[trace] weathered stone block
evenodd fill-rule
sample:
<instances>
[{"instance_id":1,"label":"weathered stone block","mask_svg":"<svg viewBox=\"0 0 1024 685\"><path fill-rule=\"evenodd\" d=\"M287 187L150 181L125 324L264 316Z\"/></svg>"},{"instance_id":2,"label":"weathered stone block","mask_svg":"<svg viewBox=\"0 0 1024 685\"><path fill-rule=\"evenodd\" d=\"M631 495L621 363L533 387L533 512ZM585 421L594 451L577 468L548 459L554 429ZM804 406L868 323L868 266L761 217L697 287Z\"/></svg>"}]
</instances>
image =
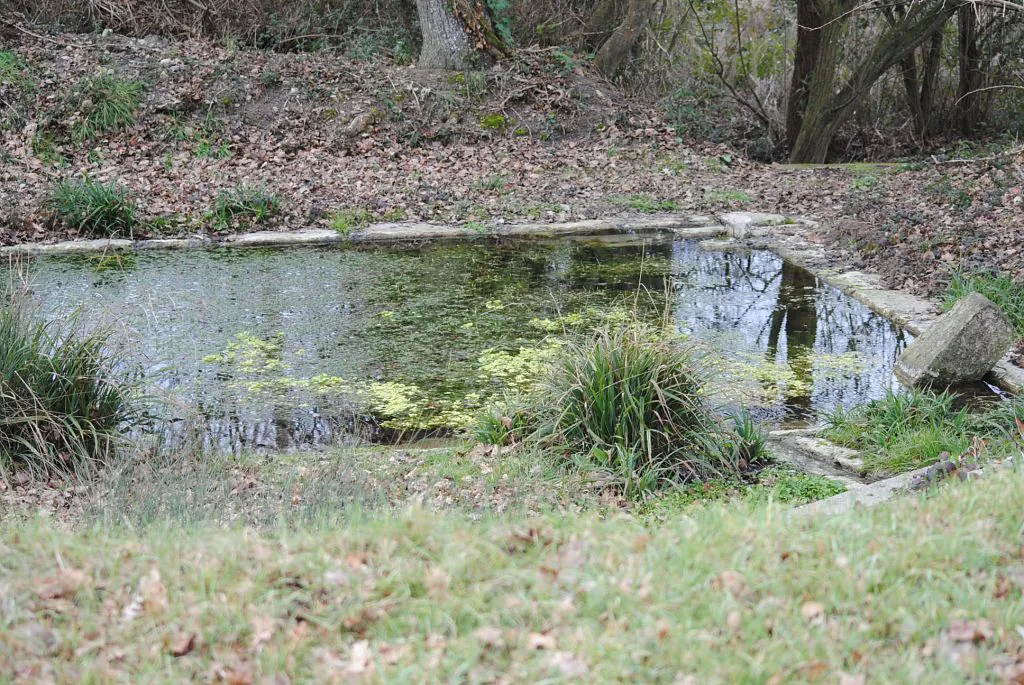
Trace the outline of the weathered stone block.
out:
<instances>
[{"instance_id":1,"label":"weathered stone block","mask_svg":"<svg viewBox=\"0 0 1024 685\"><path fill-rule=\"evenodd\" d=\"M1015 330L997 306L980 294L973 293L958 301L951 311L940 317L903 352L896 365L896 374L900 381L912 387L936 386L941 387L981 380L1009 350L1016 338Z\"/></svg>"}]
</instances>

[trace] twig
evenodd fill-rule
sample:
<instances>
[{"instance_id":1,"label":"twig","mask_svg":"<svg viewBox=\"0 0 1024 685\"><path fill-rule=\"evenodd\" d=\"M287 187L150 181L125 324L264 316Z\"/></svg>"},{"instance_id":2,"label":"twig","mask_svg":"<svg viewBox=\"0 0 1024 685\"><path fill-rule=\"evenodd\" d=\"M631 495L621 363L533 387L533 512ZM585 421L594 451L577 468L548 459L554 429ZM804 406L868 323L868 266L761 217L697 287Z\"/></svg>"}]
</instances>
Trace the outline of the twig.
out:
<instances>
[{"instance_id":1,"label":"twig","mask_svg":"<svg viewBox=\"0 0 1024 685\"><path fill-rule=\"evenodd\" d=\"M85 49L89 47L88 45L60 41L34 32L24 27L13 21L3 19L3 23L25 34L50 44L61 46L68 46L81 49Z\"/></svg>"}]
</instances>

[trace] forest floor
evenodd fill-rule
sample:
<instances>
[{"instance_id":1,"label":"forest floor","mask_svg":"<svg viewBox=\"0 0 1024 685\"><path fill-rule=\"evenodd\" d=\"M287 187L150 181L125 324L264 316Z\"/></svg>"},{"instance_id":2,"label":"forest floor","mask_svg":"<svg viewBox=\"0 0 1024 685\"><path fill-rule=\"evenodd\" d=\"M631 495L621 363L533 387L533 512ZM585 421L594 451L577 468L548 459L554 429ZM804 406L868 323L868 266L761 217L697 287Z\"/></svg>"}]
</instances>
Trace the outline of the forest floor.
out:
<instances>
[{"instance_id":1,"label":"forest floor","mask_svg":"<svg viewBox=\"0 0 1024 685\"><path fill-rule=\"evenodd\" d=\"M84 177L123 184L137 195L140 219L134 235L220 233L253 227L243 213L214 213L225 194L247 188L265 191L280 202L260 226L287 229L334 226L342 231L372 221L433 221L486 227L514 220L564 221L637 212L755 210L802 216L820 221L819 241L835 249L836 260L882 273L892 286L930 295L941 289L953 269L997 269L1020 277L1024 272L1020 227L1024 224L1024 153L953 152L941 159L812 167L753 163L727 147L682 139L655 109L627 99L558 51L525 51L519 61L482 72L438 73L330 52L281 54L232 48L210 42L8 30L0 71L0 245L81 237L54 220L46 202L56 182ZM111 81L140 85L140 91L112 106ZM118 105L130 113L117 125Z\"/></svg>"}]
</instances>

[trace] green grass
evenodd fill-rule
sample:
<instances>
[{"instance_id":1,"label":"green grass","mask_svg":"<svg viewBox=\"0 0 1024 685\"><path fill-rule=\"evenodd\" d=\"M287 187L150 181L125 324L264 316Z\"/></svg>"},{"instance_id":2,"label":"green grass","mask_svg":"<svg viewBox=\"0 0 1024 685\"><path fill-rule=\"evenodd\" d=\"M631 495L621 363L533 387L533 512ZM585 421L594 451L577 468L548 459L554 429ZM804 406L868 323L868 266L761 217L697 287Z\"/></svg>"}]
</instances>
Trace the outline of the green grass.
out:
<instances>
[{"instance_id":1,"label":"green grass","mask_svg":"<svg viewBox=\"0 0 1024 685\"><path fill-rule=\"evenodd\" d=\"M483 414L477 426L477 436L537 443L589 468L604 470L621 483L627 496L637 498L670 484L733 476L765 457L763 437L749 418L738 418L735 430L728 430L707 403L704 391L706 370L694 349L662 338L653 331L634 325L610 331L602 330L583 340L569 341L552 363L546 386L522 406L505 409L508 415ZM520 429L520 425L534 428L533 432Z\"/></svg>"},{"instance_id":2,"label":"green grass","mask_svg":"<svg viewBox=\"0 0 1024 685\"><path fill-rule=\"evenodd\" d=\"M44 672L57 682L186 682L207 673L238 682L286 678L291 682L485 682L501 679L511 682L855 683L925 683L1000 682L1017 658L1024 615L1021 587L1019 502L1024 501L1024 477L1011 472L974 482L949 484L933 495L831 518L794 519L771 507L705 507L655 527L632 516L563 515L474 521L417 510L371 518L355 514L344 524L256 532L238 527L61 530L42 521L0 527L0 575L3 579L0 678Z\"/></svg>"},{"instance_id":3,"label":"green grass","mask_svg":"<svg viewBox=\"0 0 1024 685\"><path fill-rule=\"evenodd\" d=\"M1008 275L988 272L965 273L958 271L953 273L951 281L943 297L943 307L948 310L961 298L973 292L982 294L994 303L1005 313L1020 337L1024 337L1024 281L1012 278Z\"/></svg>"},{"instance_id":4,"label":"green grass","mask_svg":"<svg viewBox=\"0 0 1024 685\"><path fill-rule=\"evenodd\" d=\"M652 213L677 211L681 208L674 200L660 199L651 196L643 195L625 197L619 196L614 196L608 199L614 204L626 206L634 210L646 213Z\"/></svg>"},{"instance_id":5,"label":"green grass","mask_svg":"<svg viewBox=\"0 0 1024 685\"><path fill-rule=\"evenodd\" d=\"M731 189L713 189L708 191L707 195L707 199L712 202L731 203L751 203L754 199L750 194L743 191Z\"/></svg>"},{"instance_id":6,"label":"green grass","mask_svg":"<svg viewBox=\"0 0 1024 685\"><path fill-rule=\"evenodd\" d=\"M210 217L215 226L222 229L254 227L267 223L281 211L281 201L278 195L266 188L240 184L233 189L221 191L215 198Z\"/></svg>"},{"instance_id":7,"label":"green grass","mask_svg":"<svg viewBox=\"0 0 1024 685\"><path fill-rule=\"evenodd\" d=\"M41 475L88 476L111 457L118 443L122 425L134 415L131 386L114 371L119 362L107 353L107 339L100 333L81 333L74 318L58 323L45 323L26 302L23 294L0 290L0 478L9 477L14 470L26 469Z\"/></svg>"},{"instance_id":8,"label":"green grass","mask_svg":"<svg viewBox=\"0 0 1024 685\"><path fill-rule=\"evenodd\" d=\"M372 213L368 210L364 208L345 208L332 213L329 218L329 222L331 229L344 236L346 236L371 224L374 218Z\"/></svg>"},{"instance_id":9,"label":"green grass","mask_svg":"<svg viewBox=\"0 0 1024 685\"><path fill-rule=\"evenodd\" d=\"M46 207L62 225L90 237L131 237L138 223L136 197L127 189L114 182L104 183L85 177L84 179L61 181L53 187L46 201Z\"/></svg>"},{"instance_id":10,"label":"green grass","mask_svg":"<svg viewBox=\"0 0 1024 685\"><path fill-rule=\"evenodd\" d=\"M81 119L72 127L72 134L77 143L95 140L105 134L117 132L134 124L137 118L144 86L141 82L117 79L111 76L83 80L72 92L72 100L78 110Z\"/></svg>"},{"instance_id":11,"label":"green grass","mask_svg":"<svg viewBox=\"0 0 1024 685\"><path fill-rule=\"evenodd\" d=\"M27 66L23 60L11 51L0 51L0 86L9 85L19 91L35 91L35 83L26 73Z\"/></svg>"},{"instance_id":12,"label":"green grass","mask_svg":"<svg viewBox=\"0 0 1024 685\"><path fill-rule=\"evenodd\" d=\"M849 410L840 410L826 417L824 437L840 445L862 451L868 472L897 473L929 465L938 461L944 454L955 459L968 450L976 436L988 442L988 451L996 454L1019 451L1020 445L1015 419L1024 417L1024 404L1019 401L1001 403L987 411L972 413L966 408L956 408L957 395L947 392L936 394L921 389L887 394L884 398Z\"/></svg>"}]
</instances>

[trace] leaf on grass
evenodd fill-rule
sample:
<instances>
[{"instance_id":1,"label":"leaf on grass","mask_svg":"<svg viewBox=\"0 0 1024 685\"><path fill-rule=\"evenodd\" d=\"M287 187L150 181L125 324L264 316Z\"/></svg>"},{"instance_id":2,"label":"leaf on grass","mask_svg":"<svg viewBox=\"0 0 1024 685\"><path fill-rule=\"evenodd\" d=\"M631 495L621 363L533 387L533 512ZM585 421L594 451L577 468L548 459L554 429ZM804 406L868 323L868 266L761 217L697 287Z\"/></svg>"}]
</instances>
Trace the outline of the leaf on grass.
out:
<instances>
[{"instance_id":1,"label":"leaf on grass","mask_svg":"<svg viewBox=\"0 0 1024 685\"><path fill-rule=\"evenodd\" d=\"M802 605L801 612L804 619L809 622L814 623L820 622L824 619L825 611L825 607L821 604L817 602L807 602Z\"/></svg>"},{"instance_id":2,"label":"leaf on grass","mask_svg":"<svg viewBox=\"0 0 1024 685\"><path fill-rule=\"evenodd\" d=\"M258 649L271 640L276 628L276 620L272 617L258 615L251 618L252 636L252 648Z\"/></svg>"},{"instance_id":3,"label":"leaf on grass","mask_svg":"<svg viewBox=\"0 0 1024 685\"><path fill-rule=\"evenodd\" d=\"M952 621L946 633L953 642L968 642L977 644L989 640L994 634L994 629L991 623L985 619L979 619L974 621L962 620Z\"/></svg>"},{"instance_id":4,"label":"leaf on grass","mask_svg":"<svg viewBox=\"0 0 1024 685\"><path fill-rule=\"evenodd\" d=\"M480 642L483 646L491 648L496 647L501 647L503 643L503 636L502 632L499 628L491 626L483 626L473 633L474 638Z\"/></svg>"},{"instance_id":5,"label":"leaf on grass","mask_svg":"<svg viewBox=\"0 0 1024 685\"><path fill-rule=\"evenodd\" d=\"M78 569L66 568L53 575L45 578L37 582L35 590L38 596L43 599L62 599L74 596L85 582L86 574Z\"/></svg>"},{"instance_id":6,"label":"leaf on grass","mask_svg":"<svg viewBox=\"0 0 1024 685\"><path fill-rule=\"evenodd\" d=\"M139 594L142 599L142 608L149 613L159 613L168 608L168 596L166 588L162 582L160 573L157 568L152 568L147 576L143 577L139 586Z\"/></svg>"},{"instance_id":7,"label":"leaf on grass","mask_svg":"<svg viewBox=\"0 0 1024 685\"><path fill-rule=\"evenodd\" d=\"M196 634L188 631L179 631L169 638L167 643L168 651L172 656L179 657L187 656L195 647L196 639Z\"/></svg>"},{"instance_id":8,"label":"leaf on grass","mask_svg":"<svg viewBox=\"0 0 1024 685\"><path fill-rule=\"evenodd\" d=\"M560 651L556 651L551 654L550 660L551 665L558 669L561 675L566 678L580 678L587 675L589 668L585 661L570 652Z\"/></svg>"},{"instance_id":9,"label":"leaf on grass","mask_svg":"<svg viewBox=\"0 0 1024 685\"><path fill-rule=\"evenodd\" d=\"M529 633L527 640L527 647L531 650L554 650L557 646L557 642L554 636L544 633Z\"/></svg>"}]
</instances>

